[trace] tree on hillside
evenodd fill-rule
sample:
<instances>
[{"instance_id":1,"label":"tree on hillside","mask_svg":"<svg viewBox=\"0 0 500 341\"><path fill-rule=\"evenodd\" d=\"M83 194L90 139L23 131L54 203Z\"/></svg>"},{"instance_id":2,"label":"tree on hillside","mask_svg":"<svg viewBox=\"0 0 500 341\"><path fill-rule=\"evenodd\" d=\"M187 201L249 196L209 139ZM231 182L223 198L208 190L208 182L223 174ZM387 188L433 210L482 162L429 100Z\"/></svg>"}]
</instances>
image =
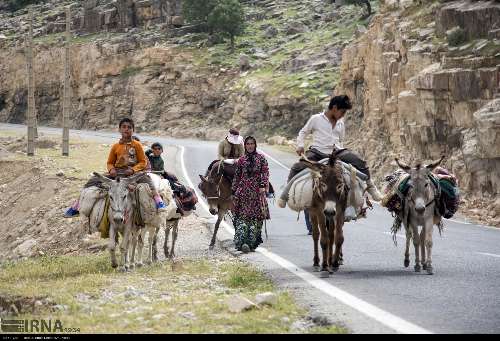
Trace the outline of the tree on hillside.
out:
<instances>
[{"instance_id":1,"label":"tree on hillside","mask_svg":"<svg viewBox=\"0 0 500 341\"><path fill-rule=\"evenodd\" d=\"M365 18L369 17L372 13L372 9L369 0L345 0L345 3L359 6L366 6L367 12L365 16L362 17Z\"/></svg>"},{"instance_id":2,"label":"tree on hillside","mask_svg":"<svg viewBox=\"0 0 500 341\"><path fill-rule=\"evenodd\" d=\"M245 14L242 6L238 0L218 0L215 7L208 16L208 27L210 31L230 38L231 46L231 51L234 53L235 37L242 34L244 30Z\"/></svg>"},{"instance_id":3,"label":"tree on hillside","mask_svg":"<svg viewBox=\"0 0 500 341\"><path fill-rule=\"evenodd\" d=\"M44 2L41 0L7 0L6 3L7 8L12 12L14 12L27 6L33 4L41 2Z\"/></svg>"},{"instance_id":4,"label":"tree on hillside","mask_svg":"<svg viewBox=\"0 0 500 341\"><path fill-rule=\"evenodd\" d=\"M187 22L198 24L206 24L208 20L209 15L218 3L218 0L183 0L183 15Z\"/></svg>"}]
</instances>

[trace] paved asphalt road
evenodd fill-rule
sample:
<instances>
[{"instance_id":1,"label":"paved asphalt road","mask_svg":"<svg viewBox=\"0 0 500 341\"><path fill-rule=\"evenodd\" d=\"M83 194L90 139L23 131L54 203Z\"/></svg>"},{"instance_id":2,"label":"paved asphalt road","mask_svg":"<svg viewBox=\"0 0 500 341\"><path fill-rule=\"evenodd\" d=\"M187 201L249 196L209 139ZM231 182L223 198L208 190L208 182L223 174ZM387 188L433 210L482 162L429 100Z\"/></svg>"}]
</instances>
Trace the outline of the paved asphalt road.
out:
<instances>
[{"instance_id":1,"label":"paved asphalt road","mask_svg":"<svg viewBox=\"0 0 500 341\"><path fill-rule=\"evenodd\" d=\"M319 279L388 313L433 333L500 333L500 230L453 220L445 220L445 231L441 238L436 230L434 237L433 258L434 276L413 272L413 249L411 255L412 263L409 268L403 268L404 240L402 235L398 237L398 246L394 247L389 231L393 220L388 212L376 205L374 211L369 211L367 219L345 224L344 264L337 273L326 279ZM307 235L302 213L298 222L296 213L287 208L282 209L270 204L272 220L268 223L269 239L263 247L316 277L317 273L312 272L312 238ZM143 139L151 142L158 140L166 145L183 146L187 175L195 185L199 182L198 174L203 174L207 166L216 156L216 143L187 140L167 139L140 135ZM292 155L264 147L264 151L277 161L268 158L272 182L278 194L288 173L287 168L297 159ZM347 326L361 332L394 332L393 324L380 323L368 318L356 322L356 317ZM311 296L319 297L324 306L331 299L331 307L345 307L304 282L304 286ZM119 136L115 133L71 131L84 137L101 138L109 143L112 136ZM1 124L0 131L5 130L26 129L22 126ZM353 304L345 310L351 310L350 316L364 315L357 310L358 304ZM275 275L276 280L290 281L290 277ZM43 127L42 132L52 133L59 130ZM273 262L261 256L260 262ZM175 167L177 173L181 168ZM274 266L277 272L280 267Z\"/></svg>"}]
</instances>

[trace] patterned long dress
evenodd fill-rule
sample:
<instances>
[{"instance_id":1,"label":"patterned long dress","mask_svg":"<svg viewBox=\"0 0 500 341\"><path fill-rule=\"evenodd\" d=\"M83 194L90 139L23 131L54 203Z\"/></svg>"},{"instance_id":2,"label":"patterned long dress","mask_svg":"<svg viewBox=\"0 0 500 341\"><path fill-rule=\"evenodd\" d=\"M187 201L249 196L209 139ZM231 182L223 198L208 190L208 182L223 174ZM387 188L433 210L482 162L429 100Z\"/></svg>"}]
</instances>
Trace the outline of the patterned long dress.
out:
<instances>
[{"instance_id":1,"label":"patterned long dress","mask_svg":"<svg viewBox=\"0 0 500 341\"><path fill-rule=\"evenodd\" d=\"M261 233L264 220L270 219L269 210L265 196L259 189L268 187L269 179L269 169L267 161L263 155L257 153L249 154L247 153L238 160L232 186L234 193L234 206L233 225L235 229L235 233L234 240L236 249L241 250L242 245L247 244L253 251L263 242ZM253 156L254 162L250 162Z\"/></svg>"}]
</instances>

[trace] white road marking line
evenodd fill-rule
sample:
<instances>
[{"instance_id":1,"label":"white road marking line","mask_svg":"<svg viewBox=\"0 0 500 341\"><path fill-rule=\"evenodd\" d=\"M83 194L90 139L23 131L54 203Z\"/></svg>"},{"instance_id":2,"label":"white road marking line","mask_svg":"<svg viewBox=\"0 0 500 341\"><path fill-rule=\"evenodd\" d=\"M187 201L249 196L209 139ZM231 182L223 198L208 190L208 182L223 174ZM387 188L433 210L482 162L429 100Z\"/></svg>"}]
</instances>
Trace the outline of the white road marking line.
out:
<instances>
[{"instance_id":1,"label":"white road marking line","mask_svg":"<svg viewBox=\"0 0 500 341\"><path fill-rule=\"evenodd\" d=\"M265 152L261 149L259 147L258 151L259 151L266 157L270 159L278 165L287 170L290 171L290 168L289 168L271 156Z\"/></svg>"},{"instance_id":2,"label":"white road marking line","mask_svg":"<svg viewBox=\"0 0 500 341\"><path fill-rule=\"evenodd\" d=\"M318 278L285 259L273 253L262 247L260 247L255 251L260 253L266 257L290 272L331 297L336 299L348 306L362 313L399 333L418 334L431 334L432 332L409 322L398 317L356 297ZM184 160L184 146L181 146L181 165L184 176L189 186L193 188L198 195L197 189L193 184L187 172ZM221 224L230 234L234 236L234 229L222 220ZM201 195L199 195L199 201L203 208L208 212L208 207L203 200Z\"/></svg>"},{"instance_id":3,"label":"white road marking line","mask_svg":"<svg viewBox=\"0 0 500 341\"><path fill-rule=\"evenodd\" d=\"M500 255L496 254L487 253L481 252L476 252L477 254L486 255L484 256L489 256L493 257L500 258Z\"/></svg>"}]
</instances>

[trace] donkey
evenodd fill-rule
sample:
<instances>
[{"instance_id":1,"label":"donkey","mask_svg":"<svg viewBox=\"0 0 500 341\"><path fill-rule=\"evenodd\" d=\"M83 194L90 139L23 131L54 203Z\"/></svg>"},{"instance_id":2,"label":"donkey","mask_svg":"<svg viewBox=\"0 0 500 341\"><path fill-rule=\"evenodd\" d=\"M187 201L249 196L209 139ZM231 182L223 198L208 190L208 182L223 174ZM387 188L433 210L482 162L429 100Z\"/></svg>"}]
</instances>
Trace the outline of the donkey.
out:
<instances>
[{"instance_id":1,"label":"donkey","mask_svg":"<svg viewBox=\"0 0 500 341\"><path fill-rule=\"evenodd\" d=\"M213 215L219 216L215 225L214 232L209 246L210 250L214 248L216 237L220 224L224 217L231 208L233 204L232 197L232 183L224 174L224 164L222 160L213 165L210 171L206 177L205 176L199 175L201 182L198 187L206 198L209 206L209 212Z\"/></svg>"},{"instance_id":2,"label":"donkey","mask_svg":"<svg viewBox=\"0 0 500 341\"><path fill-rule=\"evenodd\" d=\"M321 236L322 259L321 270L321 277L327 277L334 272L338 270L341 260L341 251L344 238L343 234L344 216L347 203L349 189L346 183L342 172L342 168L334 155L331 155L328 164L324 164L307 160L303 160L311 171L313 182L313 193L312 204L309 210L313 231L314 255L314 268L319 269L318 241ZM335 242L335 251L333 254L333 245Z\"/></svg>"},{"instance_id":3,"label":"donkey","mask_svg":"<svg viewBox=\"0 0 500 341\"><path fill-rule=\"evenodd\" d=\"M111 257L111 264L113 268L117 268L118 264L115 251L118 240L118 232L123 236L120 244L121 257L120 268L121 271L126 271L130 269L129 258L128 259L131 234L134 228L133 223L132 214L134 206L133 202L134 200L133 195L128 186L133 183L144 174L139 174L126 178L113 180L105 177L98 173L94 172L94 175L101 179L103 186L108 188L109 203L108 216L110 222L109 241L108 247Z\"/></svg>"},{"instance_id":4,"label":"donkey","mask_svg":"<svg viewBox=\"0 0 500 341\"><path fill-rule=\"evenodd\" d=\"M412 238L415 250L415 264L414 268L415 272L421 272L421 263L424 270L431 275L433 274L432 259L432 250L433 242L432 237L434 224L441 225L441 217L436 209L437 201L439 198L439 188L435 186L430 177L432 170L440 164L444 158L444 155L441 159L425 166L418 164L413 168L395 159L399 167L411 175L408 181L409 189L404 201L404 205L403 222L405 226L406 234L406 245L404 266L408 267L410 263L409 254L409 249L410 241ZM420 236L418 232L418 226L422 226Z\"/></svg>"}]
</instances>

